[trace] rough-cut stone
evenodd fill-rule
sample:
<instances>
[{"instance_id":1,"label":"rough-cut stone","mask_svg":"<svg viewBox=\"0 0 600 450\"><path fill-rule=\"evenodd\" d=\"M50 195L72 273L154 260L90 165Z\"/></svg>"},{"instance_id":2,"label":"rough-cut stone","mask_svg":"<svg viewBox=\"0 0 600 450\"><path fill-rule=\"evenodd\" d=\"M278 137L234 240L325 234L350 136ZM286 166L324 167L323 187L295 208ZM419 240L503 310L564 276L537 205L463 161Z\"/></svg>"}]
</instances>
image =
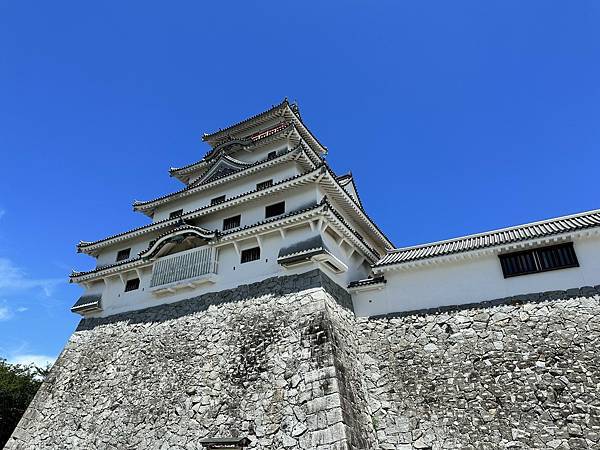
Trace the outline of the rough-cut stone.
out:
<instances>
[{"instance_id":1,"label":"rough-cut stone","mask_svg":"<svg viewBox=\"0 0 600 450\"><path fill-rule=\"evenodd\" d=\"M205 437L249 436L252 448L371 448L375 439L357 364L357 347L352 334L342 329L353 321L352 305L349 294L319 271L269 280L175 303L98 319L83 319L6 447L10 449L102 448L201 449L199 439Z\"/></svg>"},{"instance_id":2,"label":"rough-cut stone","mask_svg":"<svg viewBox=\"0 0 600 450\"><path fill-rule=\"evenodd\" d=\"M392 315L378 318L354 318L349 294L318 270L300 275L278 278L139 311L81 322L7 445L6 449L114 449L131 448L200 450L199 438L248 436L253 449L435 449L540 448L563 449L600 448L600 312L598 287L529 295L473 305Z\"/></svg>"},{"instance_id":3,"label":"rough-cut stone","mask_svg":"<svg viewBox=\"0 0 600 450\"><path fill-rule=\"evenodd\" d=\"M386 317L357 319L356 327L361 353L370 357L361 359L366 376L365 383L379 448L392 448L396 441L395 429L411 433L411 448L546 448L567 449L600 448L600 394L600 318L598 287L528 295L474 305L397 314ZM377 408L373 399L386 404L387 408Z\"/></svg>"}]
</instances>

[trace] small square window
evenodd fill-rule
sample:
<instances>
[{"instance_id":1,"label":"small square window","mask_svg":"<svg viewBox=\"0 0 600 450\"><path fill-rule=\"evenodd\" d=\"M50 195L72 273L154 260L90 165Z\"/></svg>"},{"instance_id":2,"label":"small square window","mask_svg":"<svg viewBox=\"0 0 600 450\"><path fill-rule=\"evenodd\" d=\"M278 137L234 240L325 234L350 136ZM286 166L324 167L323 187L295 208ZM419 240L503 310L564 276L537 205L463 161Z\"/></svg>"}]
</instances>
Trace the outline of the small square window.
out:
<instances>
[{"instance_id":1,"label":"small square window","mask_svg":"<svg viewBox=\"0 0 600 450\"><path fill-rule=\"evenodd\" d=\"M277 156L277 152L276 151L272 151L268 153L267 158L268 159L272 159L276 157Z\"/></svg>"},{"instance_id":2,"label":"small square window","mask_svg":"<svg viewBox=\"0 0 600 450\"><path fill-rule=\"evenodd\" d=\"M241 220L241 215L235 215L237 216L230 217L223 220L223 231L228 230L236 228L240 226Z\"/></svg>"},{"instance_id":3,"label":"small square window","mask_svg":"<svg viewBox=\"0 0 600 450\"><path fill-rule=\"evenodd\" d=\"M174 211L169 214L169 219L174 219L172 218L178 217L183 215L183 209L179 209L179 210Z\"/></svg>"},{"instance_id":4,"label":"small square window","mask_svg":"<svg viewBox=\"0 0 600 450\"><path fill-rule=\"evenodd\" d=\"M272 186L273 184L273 180L271 179L258 183L256 186L256 190L262 190Z\"/></svg>"},{"instance_id":5,"label":"small square window","mask_svg":"<svg viewBox=\"0 0 600 450\"><path fill-rule=\"evenodd\" d=\"M245 249L247 250L242 250L241 255L241 264L261 259L260 258L260 247L253 247L255 248Z\"/></svg>"},{"instance_id":6,"label":"small square window","mask_svg":"<svg viewBox=\"0 0 600 450\"><path fill-rule=\"evenodd\" d=\"M226 196L224 195L211 199L211 206L214 205L224 202L226 200Z\"/></svg>"},{"instance_id":7,"label":"small square window","mask_svg":"<svg viewBox=\"0 0 600 450\"><path fill-rule=\"evenodd\" d=\"M285 202L280 202L275 204L267 206L266 205L265 212L265 218L268 218L284 214L285 210Z\"/></svg>"},{"instance_id":8,"label":"small square window","mask_svg":"<svg viewBox=\"0 0 600 450\"><path fill-rule=\"evenodd\" d=\"M125 292L131 291L139 289L140 282L140 278L135 278L127 280L125 287Z\"/></svg>"},{"instance_id":9,"label":"small square window","mask_svg":"<svg viewBox=\"0 0 600 450\"><path fill-rule=\"evenodd\" d=\"M118 252L116 258L116 262L117 262L129 259L130 255L131 248L125 248L127 249L123 249Z\"/></svg>"}]
</instances>

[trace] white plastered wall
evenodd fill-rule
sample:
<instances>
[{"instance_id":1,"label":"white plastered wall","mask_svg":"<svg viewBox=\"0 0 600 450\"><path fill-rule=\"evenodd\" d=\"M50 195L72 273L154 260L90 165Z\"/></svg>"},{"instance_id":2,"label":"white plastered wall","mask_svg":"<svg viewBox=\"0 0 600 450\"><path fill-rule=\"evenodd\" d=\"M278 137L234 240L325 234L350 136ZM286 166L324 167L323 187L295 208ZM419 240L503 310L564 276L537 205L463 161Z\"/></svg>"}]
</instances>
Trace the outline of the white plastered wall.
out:
<instances>
[{"instance_id":1,"label":"white plastered wall","mask_svg":"<svg viewBox=\"0 0 600 450\"><path fill-rule=\"evenodd\" d=\"M213 213L195 220L199 226L211 230L222 230L223 219L237 215L241 215L241 227L251 225L265 220L265 206L284 201L286 213L299 209L311 204L315 204L317 200L315 189L309 185L305 185L287 190L251 201ZM146 234L141 238L128 240L102 249L97 258L97 265L106 265L115 263L118 251L127 248L131 248L130 257L134 258L142 251L147 249L150 242L165 231Z\"/></svg>"},{"instance_id":2,"label":"white plastered wall","mask_svg":"<svg viewBox=\"0 0 600 450\"><path fill-rule=\"evenodd\" d=\"M454 305L474 303L516 295L597 285L600 285L600 236L574 239L574 247L580 267L570 268L508 278L504 279L498 256L489 254L471 259L450 261L402 270L388 271L384 273L387 283L382 289L357 292L352 293L355 310L358 316L368 316Z\"/></svg>"},{"instance_id":3,"label":"white plastered wall","mask_svg":"<svg viewBox=\"0 0 600 450\"><path fill-rule=\"evenodd\" d=\"M296 176L301 173L301 169L296 162L288 161L234 181L221 185L216 186L168 203L159 207L154 214L153 218L153 222L157 222L168 218L171 212L183 209L184 213L210 205L211 199L224 195L229 199L238 195L255 190L258 183L272 179L274 184Z\"/></svg>"},{"instance_id":4,"label":"white plastered wall","mask_svg":"<svg viewBox=\"0 0 600 450\"><path fill-rule=\"evenodd\" d=\"M331 242L326 243L332 250L349 268L347 272L336 274L324 266L311 262L287 269L281 266L277 261L279 249L314 236L317 232L310 227L308 223L304 223L291 229L286 230L284 239L278 230L260 237L261 256L259 260L241 264L239 251L260 245L254 236L238 242L238 249L231 243L217 246L219 254L216 282L199 286L193 289L184 289L172 294L157 296L150 291L151 267L141 268L140 288L134 291L124 292L124 281L139 276L132 270L123 274L123 281L117 274L107 279L105 288L100 284L94 284L94 293L98 293L98 288L101 287L103 312L90 314L90 317L102 317L122 312L140 309L190 298L210 292L216 292L276 276L282 276L306 272L318 268L322 270L340 286L345 287L349 281L357 276L365 277L366 273L362 258L355 254L348 258L344 253L334 248ZM324 240L332 239L324 235Z\"/></svg>"}]
</instances>

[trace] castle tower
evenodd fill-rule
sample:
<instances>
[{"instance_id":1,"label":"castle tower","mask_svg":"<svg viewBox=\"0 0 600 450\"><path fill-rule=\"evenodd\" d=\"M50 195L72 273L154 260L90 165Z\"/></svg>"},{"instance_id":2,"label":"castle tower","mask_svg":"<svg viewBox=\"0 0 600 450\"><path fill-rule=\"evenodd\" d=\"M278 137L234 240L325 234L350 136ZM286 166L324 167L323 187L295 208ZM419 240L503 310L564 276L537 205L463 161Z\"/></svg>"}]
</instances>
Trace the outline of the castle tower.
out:
<instances>
[{"instance_id":1,"label":"castle tower","mask_svg":"<svg viewBox=\"0 0 600 450\"><path fill-rule=\"evenodd\" d=\"M199 161L180 168L171 169L170 174L186 185L181 190L147 201L133 203L134 211L147 215L152 222L144 226L92 242L79 242L78 251L96 258L97 266L93 271L72 273L71 281L84 286L85 292L71 310L87 317L100 317L176 301L209 292L214 292L273 277L322 270L341 287L368 275L370 268L392 245L364 211L351 174L337 176L325 161L326 148L317 140L300 119L297 106L285 101L269 110L203 138L210 146L208 153Z\"/></svg>"}]
</instances>

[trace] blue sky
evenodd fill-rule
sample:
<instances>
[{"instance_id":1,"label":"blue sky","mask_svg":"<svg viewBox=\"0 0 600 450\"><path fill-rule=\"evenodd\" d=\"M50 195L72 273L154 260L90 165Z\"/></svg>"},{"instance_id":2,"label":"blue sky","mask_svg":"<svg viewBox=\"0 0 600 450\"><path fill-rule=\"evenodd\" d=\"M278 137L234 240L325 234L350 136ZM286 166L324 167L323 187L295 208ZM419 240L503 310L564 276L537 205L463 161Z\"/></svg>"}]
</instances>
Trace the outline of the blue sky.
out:
<instances>
[{"instance_id":1,"label":"blue sky","mask_svg":"<svg viewBox=\"0 0 600 450\"><path fill-rule=\"evenodd\" d=\"M368 212L398 246L421 243L600 207L597 170L600 164L600 3L591 1L565 2L539 1L220 2L177 1L78 2L0 2L0 144L2 175L0 182L0 356L15 361L42 360L56 357L79 320L68 310L81 291L66 282L69 270L92 268L93 260L74 251L77 240L93 240L146 223L147 218L130 210L133 199L146 200L179 188L178 182L168 177L168 168L198 160L207 149L200 136L268 108L286 96L298 101L305 122L330 150L329 162L339 173L352 170Z\"/></svg>"}]
</instances>

